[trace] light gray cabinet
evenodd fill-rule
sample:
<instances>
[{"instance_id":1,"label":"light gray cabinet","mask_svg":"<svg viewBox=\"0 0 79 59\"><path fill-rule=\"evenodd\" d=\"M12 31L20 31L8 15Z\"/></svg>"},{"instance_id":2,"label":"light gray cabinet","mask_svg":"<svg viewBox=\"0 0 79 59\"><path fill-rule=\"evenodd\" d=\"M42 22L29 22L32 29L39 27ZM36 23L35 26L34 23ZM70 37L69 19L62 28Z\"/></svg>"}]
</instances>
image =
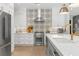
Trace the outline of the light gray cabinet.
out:
<instances>
[{"instance_id":1,"label":"light gray cabinet","mask_svg":"<svg viewBox=\"0 0 79 59\"><path fill-rule=\"evenodd\" d=\"M15 44L28 44L33 45L34 44L33 33L22 33L24 34L20 33L21 34L17 33L19 34L15 34Z\"/></svg>"},{"instance_id":2,"label":"light gray cabinet","mask_svg":"<svg viewBox=\"0 0 79 59\"><path fill-rule=\"evenodd\" d=\"M49 39L46 37L46 42L47 46L46 51L48 56L60 56L60 55L57 50Z\"/></svg>"}]
</instances>

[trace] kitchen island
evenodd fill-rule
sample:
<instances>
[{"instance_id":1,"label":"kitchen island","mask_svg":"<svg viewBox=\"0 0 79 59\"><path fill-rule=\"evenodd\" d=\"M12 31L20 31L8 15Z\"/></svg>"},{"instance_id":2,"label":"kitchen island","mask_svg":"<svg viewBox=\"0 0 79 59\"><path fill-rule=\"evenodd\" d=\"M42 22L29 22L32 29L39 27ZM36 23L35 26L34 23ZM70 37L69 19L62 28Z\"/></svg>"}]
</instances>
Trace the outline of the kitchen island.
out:
<instances>
[{"instance_id":1,"label":"kitchen island","mask_svg":"<svg viewBox=\"0 0 79 59\"><path fill-rule=\"evenodd\" d=\"M47 49L47 55L52 56L79 56L79 40L78 37L79 39L78 35L76 38L74 35L73 40L71 40L71 36L68 34L46 34L46 39L47 47L46 51Z\"/></svg>"}]
</instances>

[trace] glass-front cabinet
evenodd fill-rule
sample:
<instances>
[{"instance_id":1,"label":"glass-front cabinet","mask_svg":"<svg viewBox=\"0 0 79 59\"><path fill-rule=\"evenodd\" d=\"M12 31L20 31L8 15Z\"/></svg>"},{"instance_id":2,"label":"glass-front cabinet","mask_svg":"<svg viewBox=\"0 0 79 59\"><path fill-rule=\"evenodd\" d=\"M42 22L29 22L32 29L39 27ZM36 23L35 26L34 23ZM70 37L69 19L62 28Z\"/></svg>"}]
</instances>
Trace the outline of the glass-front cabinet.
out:
<instances>
[{"instance_id":1,"label":"glass-front cabinet","mask_svg":"<svg viewBox=\"0 0 79 59\"><path fill-rule=\"evenodd\" d=\"M74 36L75 35L79 36L79 10L78 12L79 8L79 7L72 7L72 9L70 13L71 19L71 21L72 25L71 23L72 28L72 32Z\"/></svg>"},{"instance_id":2,"label":"glass-front cabinet","mask_svg":"<svg viewBox=\"0 0 79 59\"><path fill-rule=\"evenodd\" d=\"M26 16L27 18L26 22L27 20L27 25L28 27L31 26L33 27L34 39L34 44L37 45L44 45L44 40L45 42L44 38L45 40L45 33L49 33L50 29L51 26L52 28L52 8L38 8L40 9L36 8L38 9L34 8L33 9L29 8L31 9L26 9L26 14L27 12Z\"/></svg>"}]
</instances>

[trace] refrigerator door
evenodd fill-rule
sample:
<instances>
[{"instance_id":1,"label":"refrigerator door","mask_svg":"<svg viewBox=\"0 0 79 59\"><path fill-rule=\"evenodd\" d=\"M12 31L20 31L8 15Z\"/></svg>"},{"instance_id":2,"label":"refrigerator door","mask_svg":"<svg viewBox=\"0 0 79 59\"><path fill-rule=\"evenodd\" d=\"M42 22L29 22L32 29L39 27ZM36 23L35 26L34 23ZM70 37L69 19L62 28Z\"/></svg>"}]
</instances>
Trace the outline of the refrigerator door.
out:
<instances>
[{"instance_id":1,"label":"refrigerator door","mask_svg":"<svg viewBox=\"0 0 79 59\"><path fill-rule=\"evenodd\" d=\"M10 56L11 54L11 44L9 43L10 44L6 44L6 46L4 46L0 47L0 56Z\"/></svg>"},{"instance_id":2,"label":"refrigerator door","mask_svg":"<svg viewBox=\"0 0 79 59\"><path fill-rule=\"evenodd\" d=\"M3 29L5 30L3 32L6 32L4 33L4 36L3 35L4 39L6 42L11 42L11 15L10 14L7 14L5 15L5 19L4 19L4 28ZM5 37L4 36L5 36Z\"/></svg>"},{"instance_id":3,"label":"refrigerator door","mask_svg":"<svg viewBox=\"0 0 79 59\"><path fill-rule=\"evenodd\" d=\"M4 55L8 56L6 55L11 55L11 16L10 14L3 12L0 16L0 55L3 56L1 55L6 56ZM10 44L8 44L9 42Z\"/></svg>"}]
</instances>

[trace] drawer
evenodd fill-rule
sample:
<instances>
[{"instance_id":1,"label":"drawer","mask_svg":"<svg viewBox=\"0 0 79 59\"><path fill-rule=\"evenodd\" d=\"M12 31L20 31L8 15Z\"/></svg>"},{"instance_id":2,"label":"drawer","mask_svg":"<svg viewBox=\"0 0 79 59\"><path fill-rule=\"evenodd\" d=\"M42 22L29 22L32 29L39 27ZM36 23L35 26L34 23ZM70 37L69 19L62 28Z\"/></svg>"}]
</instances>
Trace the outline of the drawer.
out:
<instances>
[{"instance_id":1,"label":"drawer","mask_svg":"<svg viewBox=\"0 0 79 59\"><path fill-rule=\"evenodd\" d=\"M15 43L18 44L33 44L33 38L25 37L18 37L20 38L16 37L15 39Z\"/></svg>"}]
</instances>

